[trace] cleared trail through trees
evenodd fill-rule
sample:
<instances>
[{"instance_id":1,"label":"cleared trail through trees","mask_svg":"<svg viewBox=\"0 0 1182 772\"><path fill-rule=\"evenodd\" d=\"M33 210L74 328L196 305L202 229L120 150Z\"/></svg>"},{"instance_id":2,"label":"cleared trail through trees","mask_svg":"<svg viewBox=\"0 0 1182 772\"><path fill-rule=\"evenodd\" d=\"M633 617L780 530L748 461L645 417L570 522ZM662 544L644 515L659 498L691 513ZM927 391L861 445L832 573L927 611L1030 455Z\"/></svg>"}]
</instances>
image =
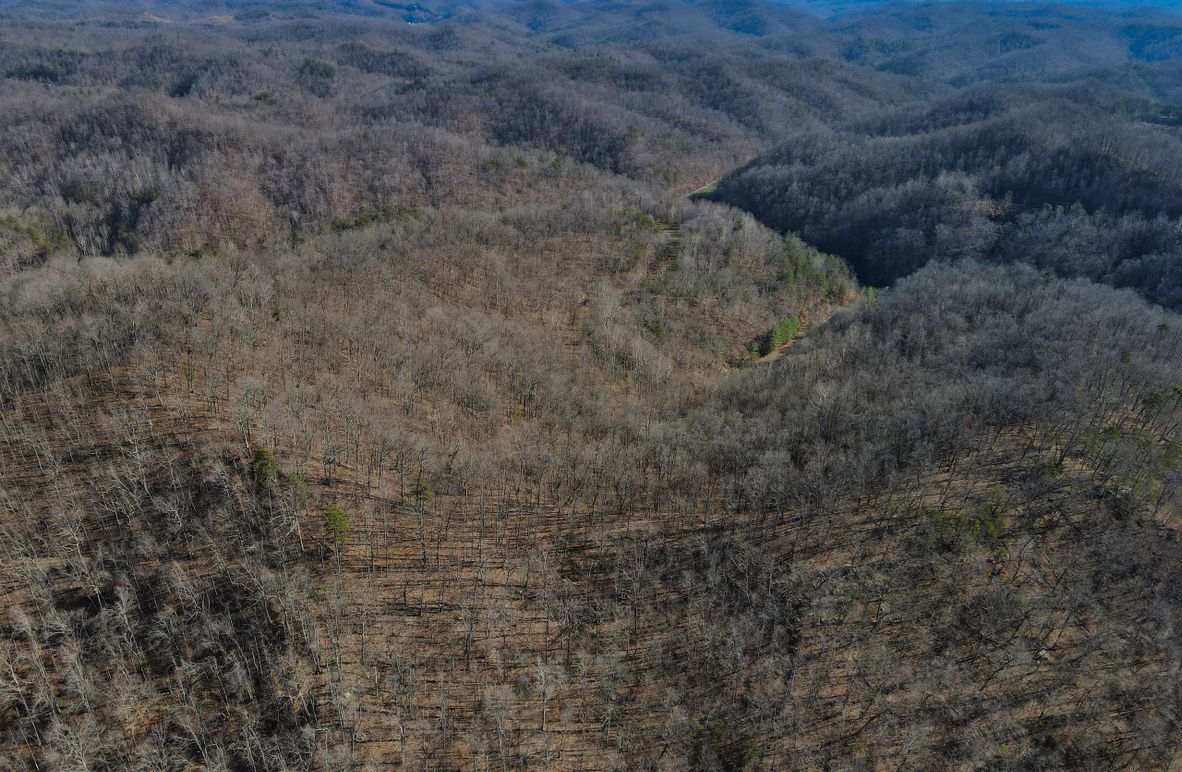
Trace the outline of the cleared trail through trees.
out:
<instances>
[{"instance_id":1,"label":"cleared trail through trees","mask_svg":"<svg viewBox=\"0 0 1182 772\"><path fill-rule=\"evenodd\" d=\"M675 225L663 222L658 222L659 234L663 241L659 248L657 258L653 261L650 271L650 279L655 280L657 273L677 264L683 240L681 229Z\"/></svg>"}]
</instances>

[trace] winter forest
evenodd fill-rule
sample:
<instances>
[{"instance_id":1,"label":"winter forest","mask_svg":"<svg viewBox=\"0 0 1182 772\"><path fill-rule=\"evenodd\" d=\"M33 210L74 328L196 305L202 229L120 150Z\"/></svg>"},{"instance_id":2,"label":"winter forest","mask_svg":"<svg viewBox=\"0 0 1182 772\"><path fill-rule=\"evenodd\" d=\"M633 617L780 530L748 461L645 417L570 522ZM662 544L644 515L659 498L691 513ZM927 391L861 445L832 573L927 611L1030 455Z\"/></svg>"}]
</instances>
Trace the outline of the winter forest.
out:
<instances>
[{"instance_id":1,"label":"winter forest","mask_svg":"<svg viewBox=\"0 0 1182 772\"><path fill-rule=\"evenodd\" d=\"M1023 3L711 0L0 0L0 770L931 770L1178 769L1182 759L1182 15L1168 7Z\"/></svg>"}]
</instances>

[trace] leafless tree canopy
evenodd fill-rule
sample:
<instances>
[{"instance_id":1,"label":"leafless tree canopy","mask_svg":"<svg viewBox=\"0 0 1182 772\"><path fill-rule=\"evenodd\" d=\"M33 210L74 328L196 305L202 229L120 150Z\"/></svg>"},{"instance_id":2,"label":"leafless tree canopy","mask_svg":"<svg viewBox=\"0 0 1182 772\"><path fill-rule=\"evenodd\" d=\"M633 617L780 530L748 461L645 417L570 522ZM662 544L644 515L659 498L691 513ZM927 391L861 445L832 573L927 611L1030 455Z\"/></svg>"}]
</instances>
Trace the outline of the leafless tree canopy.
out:
<instances>
[{"instance_id":1,"label":"leafless tree canopy","mask_svg":"<svg viewBox=\"0 0 1182 772\"><path fill-rule=\"evenodd\" d=\"M1182 762L1182 589L1182 198L1182 22L1157 11L954 5L865 8L855 13L749 2L180 2L0 0L0 770L191 769L1170 769Z\"/></svg>"}]
</instances>

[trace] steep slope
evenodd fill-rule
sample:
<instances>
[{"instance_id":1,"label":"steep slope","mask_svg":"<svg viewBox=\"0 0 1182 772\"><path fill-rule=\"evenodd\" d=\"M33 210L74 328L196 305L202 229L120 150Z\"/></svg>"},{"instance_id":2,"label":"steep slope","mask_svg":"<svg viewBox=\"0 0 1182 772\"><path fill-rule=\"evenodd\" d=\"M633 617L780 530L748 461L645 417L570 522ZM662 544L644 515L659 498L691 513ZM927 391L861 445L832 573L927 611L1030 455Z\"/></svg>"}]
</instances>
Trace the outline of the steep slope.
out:
<instances>
[{"instance_id":1,"label":"steep slope","mask_svg":"<svg viewBox=\"0 0 1182 772\"><path fill-rule=\"evenodd\" d=\"M765 172L772 209L809 187L808 236L846 246L830 215L853 190L890 184L916 193L882 218L919 217L938 244L968 244L990 224L974 174L1026 215L1104 226L1103 197L1117 187L1142 232L1173 232L1170 160L1168 127L1130 128L1125 93L1091 85L969 91L811 56L833 42L791 12L751 3L634 5L518 3L405 24L441 7L387 8L365 22L317 7L203 22L14 23L1 29L0 316L0 768L484 769L1169 768L1182 745L1179 684L1182 319L1127 292L1022 266L966 263L955 248L879 293L860 291L844 262L731 207L682 195L793 132L794 139L720 185L723 195ZM1101 206L1037 214L1054 191L1100 196ZM969 225L949 231L940 207L922 208L928 183ZM1019 259L1048 264L1032 238ZM1110 116L1079 128L1090 106ZM1021 199L1014 179L1043 185Z\"/></svg>"},{"instance_id":2,"label":"steep slope","mask_svg":"<svg viewBox=\"0 0 1182 772\"><path fill-rule=\"evenodd\" d=\"M566 646L549 637L560 623L537 608L537 588L556 589L544 540L583 540L603 534L573 512L634 511L643 427L749 356L746 345L784 313L822 318L851 291L841 263L783 240L733 210L697 205L576 170L532 180L537 196L567 190L573 203L510 208L500 215L450 206L339 225L282 254L195 255L174 260L49 257L4 279L3 383L6 443L4 521L12 558L2 571L13 616L3 746L12 766L52 763L75 748L90 764L135 765L156 757L273 767L427 760L449 764L481 754L519 761L552 754L598 759L617 732L561 735L562 715L531 696L530 676ZM105 660L99 654L125 617L131 631ZM194 599L152 589L174 573ZM77 645L55 632L65 623L78 627ZM52 478L61 489L26 504ZM125 702L130 694L146 700L145 713Z\"/></svg>"}]
</instances>

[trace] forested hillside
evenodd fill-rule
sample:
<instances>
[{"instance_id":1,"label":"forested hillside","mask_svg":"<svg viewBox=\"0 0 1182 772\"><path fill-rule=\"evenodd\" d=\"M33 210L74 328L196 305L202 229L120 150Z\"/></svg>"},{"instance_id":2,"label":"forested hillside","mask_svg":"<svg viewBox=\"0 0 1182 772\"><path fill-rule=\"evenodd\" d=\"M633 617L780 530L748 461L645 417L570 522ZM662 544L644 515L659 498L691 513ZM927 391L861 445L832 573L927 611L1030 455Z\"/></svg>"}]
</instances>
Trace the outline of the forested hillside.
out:
<instances>
[{"instance_id":1,"label":"forested hillside","mask_svg":"<svg viewBox=\"0 0 1182 772\"><path fill-rule=\"evenodd\" d=\"M931 260L974 258L1003 263L1024 262L1053 272L1136 289L1149 300L1174 309L1182 308L1182 196L1182 94L1178 93L1182 27L1174 18L1057 10L1019 11L919 6L840 24L841 34L857 35L842 56L880 71L909 74L935 85L921 100L886 100L850 119L837 115L793 128L772 149L725 178L709 196L742 207L776 228L798 232L807 240L850 261L864 282L883 287Z\"/></svg>"},{"instance_id":2,"label":"forested hillside","mask_svg":"<svg viewBox=\"0 0 1182 772\"><path fill-rule=\"evenodd\" d=\"M1170 17L1146 11L991 10L961 5L890 7L827 19L800 8L762 3L0 2L0 717L0 769L461 769L1172 768L1181 746L1182 476L1182 222ZM1052 54L987 41L1033 33ZM939 41L950 35L969 52L953 70Z\"/></svg>"}]
</instances>

